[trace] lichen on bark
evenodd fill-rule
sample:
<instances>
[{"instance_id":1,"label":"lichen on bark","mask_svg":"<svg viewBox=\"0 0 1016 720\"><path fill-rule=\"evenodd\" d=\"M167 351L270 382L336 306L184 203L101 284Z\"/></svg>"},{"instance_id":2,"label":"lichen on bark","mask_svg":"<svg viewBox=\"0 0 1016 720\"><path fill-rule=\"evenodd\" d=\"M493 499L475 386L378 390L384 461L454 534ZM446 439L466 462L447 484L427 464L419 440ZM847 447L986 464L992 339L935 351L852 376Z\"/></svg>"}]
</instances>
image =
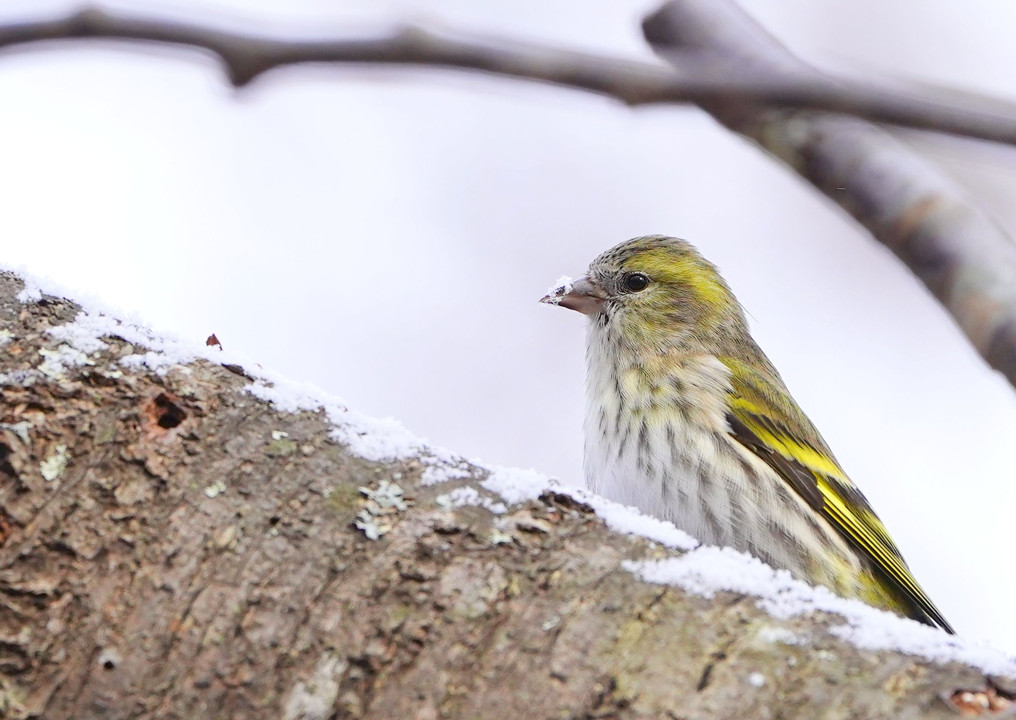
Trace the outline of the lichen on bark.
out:
<instances>
[{"instance_id":1,"label":"lichen on bark","mask_svg":"<svg viewBox=\"0 0 1016 720\"><path fill-rule=\"evenodd\" d=\"M447 502L454 487L475 486L484 469L436 486L418 482L426 466L414 458L377 464L356 457L335 441L323 412L283 413L249 394L246 374L202 359L158 369L123 360L146 350L112 335L84 359L53 364L66 345L51 329L74 321L80 308L56 297L22 304L20 279L6 273L0 276L0 393L0 715L19 718L523 718L953 717L942 695L987 686L982 673L970 667L937 665L899 653L862 651L825 632L835 618L819 615L780 620L767 615L748 598L728 593L709 599L642 582L621 563L676 554L643 538L611 532L588 507L555 492L497 513L480 505Z\"/></svg>"}]
</instances>

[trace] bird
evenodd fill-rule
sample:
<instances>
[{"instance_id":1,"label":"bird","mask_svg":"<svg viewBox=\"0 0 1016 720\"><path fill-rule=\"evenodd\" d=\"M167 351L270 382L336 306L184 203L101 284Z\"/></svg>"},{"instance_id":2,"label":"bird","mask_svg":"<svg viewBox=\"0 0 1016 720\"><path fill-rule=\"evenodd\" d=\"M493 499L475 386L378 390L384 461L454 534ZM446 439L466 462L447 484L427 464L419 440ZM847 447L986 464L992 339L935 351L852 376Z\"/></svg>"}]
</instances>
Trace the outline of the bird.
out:
<instances>
[{"instance_id":1,"label":"bird","mask_svg":"<svg viewBox=\"0 0 1016 720\"><path fill-rule=\"evenodd\" d=\"M805 582L953 633L953 628L917 582L888 531L858 487L849 478L818 431L792 397L780 375L750 334L744 310L719 272L690 242L662 234L631 238L596 257L582 279L562 282L540 301L587 315L584 473L589 490L674 524L704 543L741 550Z\"/></svg>"}]
</instances>

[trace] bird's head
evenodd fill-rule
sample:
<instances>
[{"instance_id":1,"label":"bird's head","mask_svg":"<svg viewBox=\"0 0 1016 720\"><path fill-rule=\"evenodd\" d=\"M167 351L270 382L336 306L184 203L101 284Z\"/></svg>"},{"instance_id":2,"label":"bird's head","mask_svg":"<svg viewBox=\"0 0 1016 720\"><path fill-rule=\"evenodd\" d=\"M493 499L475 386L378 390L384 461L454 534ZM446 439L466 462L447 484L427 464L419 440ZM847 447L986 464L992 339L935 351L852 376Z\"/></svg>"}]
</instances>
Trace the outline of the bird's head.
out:
<instances>
[{"instance_id":1,"label":"bird's head","mask_svg":"<svg viewBox=\"0 0 1016 720\"><path fill-rule=\"evenodd\" d=\"M743 322L743 314L735 298L715 267L701 256L690 243L673 237L654 235L631 239L603 253L592 262L585 277L556 289L543 298L542 302L559 305L588 315L595 325L617 334L626 344L657 347L697 341L704 342L734 323Z\"/></svg>"}]
</instances>

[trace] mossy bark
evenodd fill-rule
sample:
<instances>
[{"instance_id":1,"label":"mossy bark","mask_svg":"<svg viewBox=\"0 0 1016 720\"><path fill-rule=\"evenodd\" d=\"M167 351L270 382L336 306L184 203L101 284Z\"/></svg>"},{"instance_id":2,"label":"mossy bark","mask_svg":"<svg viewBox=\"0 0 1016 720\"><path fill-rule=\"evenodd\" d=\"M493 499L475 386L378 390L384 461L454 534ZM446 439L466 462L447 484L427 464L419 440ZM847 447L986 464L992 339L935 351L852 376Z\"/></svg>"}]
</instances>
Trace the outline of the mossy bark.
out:
<instances>
[{"instance_id":1,"label":"mossy bark","mask_svg":"<svg viewBox=\"0 0 1016 720\"><path fill-rule=\"evenodd\" d=\"M250 381L240 372L200 360L159 373L115 366L117 359L141 350L114 336L84 364L55 370L42 364L62 344L46 330L73 320L79 308L55 297L24 305L16 299L22 282L5 273L0 276L0 393L0 716L12 718L684 718L952 718L944 698L957 690L987 687L982 673L959 665L940 666L898 653L860 651L824 631L834 617L771 618L746 597L728 594L709 599L642 582L621 567L623 560L666 556L676 552L611 532L590 510L568 497L549 493L497 516L478 506L450 508L437 498L468 479L424 488L419 461L377 464L355 458L332 440L323 414L282 414L244 390ZM399 501L379 504L360 489L379 495L401 487ZM384 532L372 541L362 529L364 516Z\"/></svg>"}]
</instances>

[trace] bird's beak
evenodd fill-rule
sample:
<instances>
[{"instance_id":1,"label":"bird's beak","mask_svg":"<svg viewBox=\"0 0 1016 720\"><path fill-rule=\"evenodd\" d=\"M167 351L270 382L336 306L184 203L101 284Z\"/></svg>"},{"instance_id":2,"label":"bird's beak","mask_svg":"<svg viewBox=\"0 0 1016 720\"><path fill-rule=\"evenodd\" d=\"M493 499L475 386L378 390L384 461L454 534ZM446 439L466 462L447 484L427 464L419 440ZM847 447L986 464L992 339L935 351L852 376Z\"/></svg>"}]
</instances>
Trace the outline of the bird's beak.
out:
<instances>
[{"instance_id":1,"label":"bird's beak","mask_svg":"<svg viewBox=\"0 0 1016 720\"><path fill-rule=\"evenodd\" d=\"M540 302L560 306L580 312L587 315L593 315L601 311L603 303L607 296L604 290L587 277L583 277L576 281L567 283L555 288L540 300Z\"/></svg>"}]
</instances>

